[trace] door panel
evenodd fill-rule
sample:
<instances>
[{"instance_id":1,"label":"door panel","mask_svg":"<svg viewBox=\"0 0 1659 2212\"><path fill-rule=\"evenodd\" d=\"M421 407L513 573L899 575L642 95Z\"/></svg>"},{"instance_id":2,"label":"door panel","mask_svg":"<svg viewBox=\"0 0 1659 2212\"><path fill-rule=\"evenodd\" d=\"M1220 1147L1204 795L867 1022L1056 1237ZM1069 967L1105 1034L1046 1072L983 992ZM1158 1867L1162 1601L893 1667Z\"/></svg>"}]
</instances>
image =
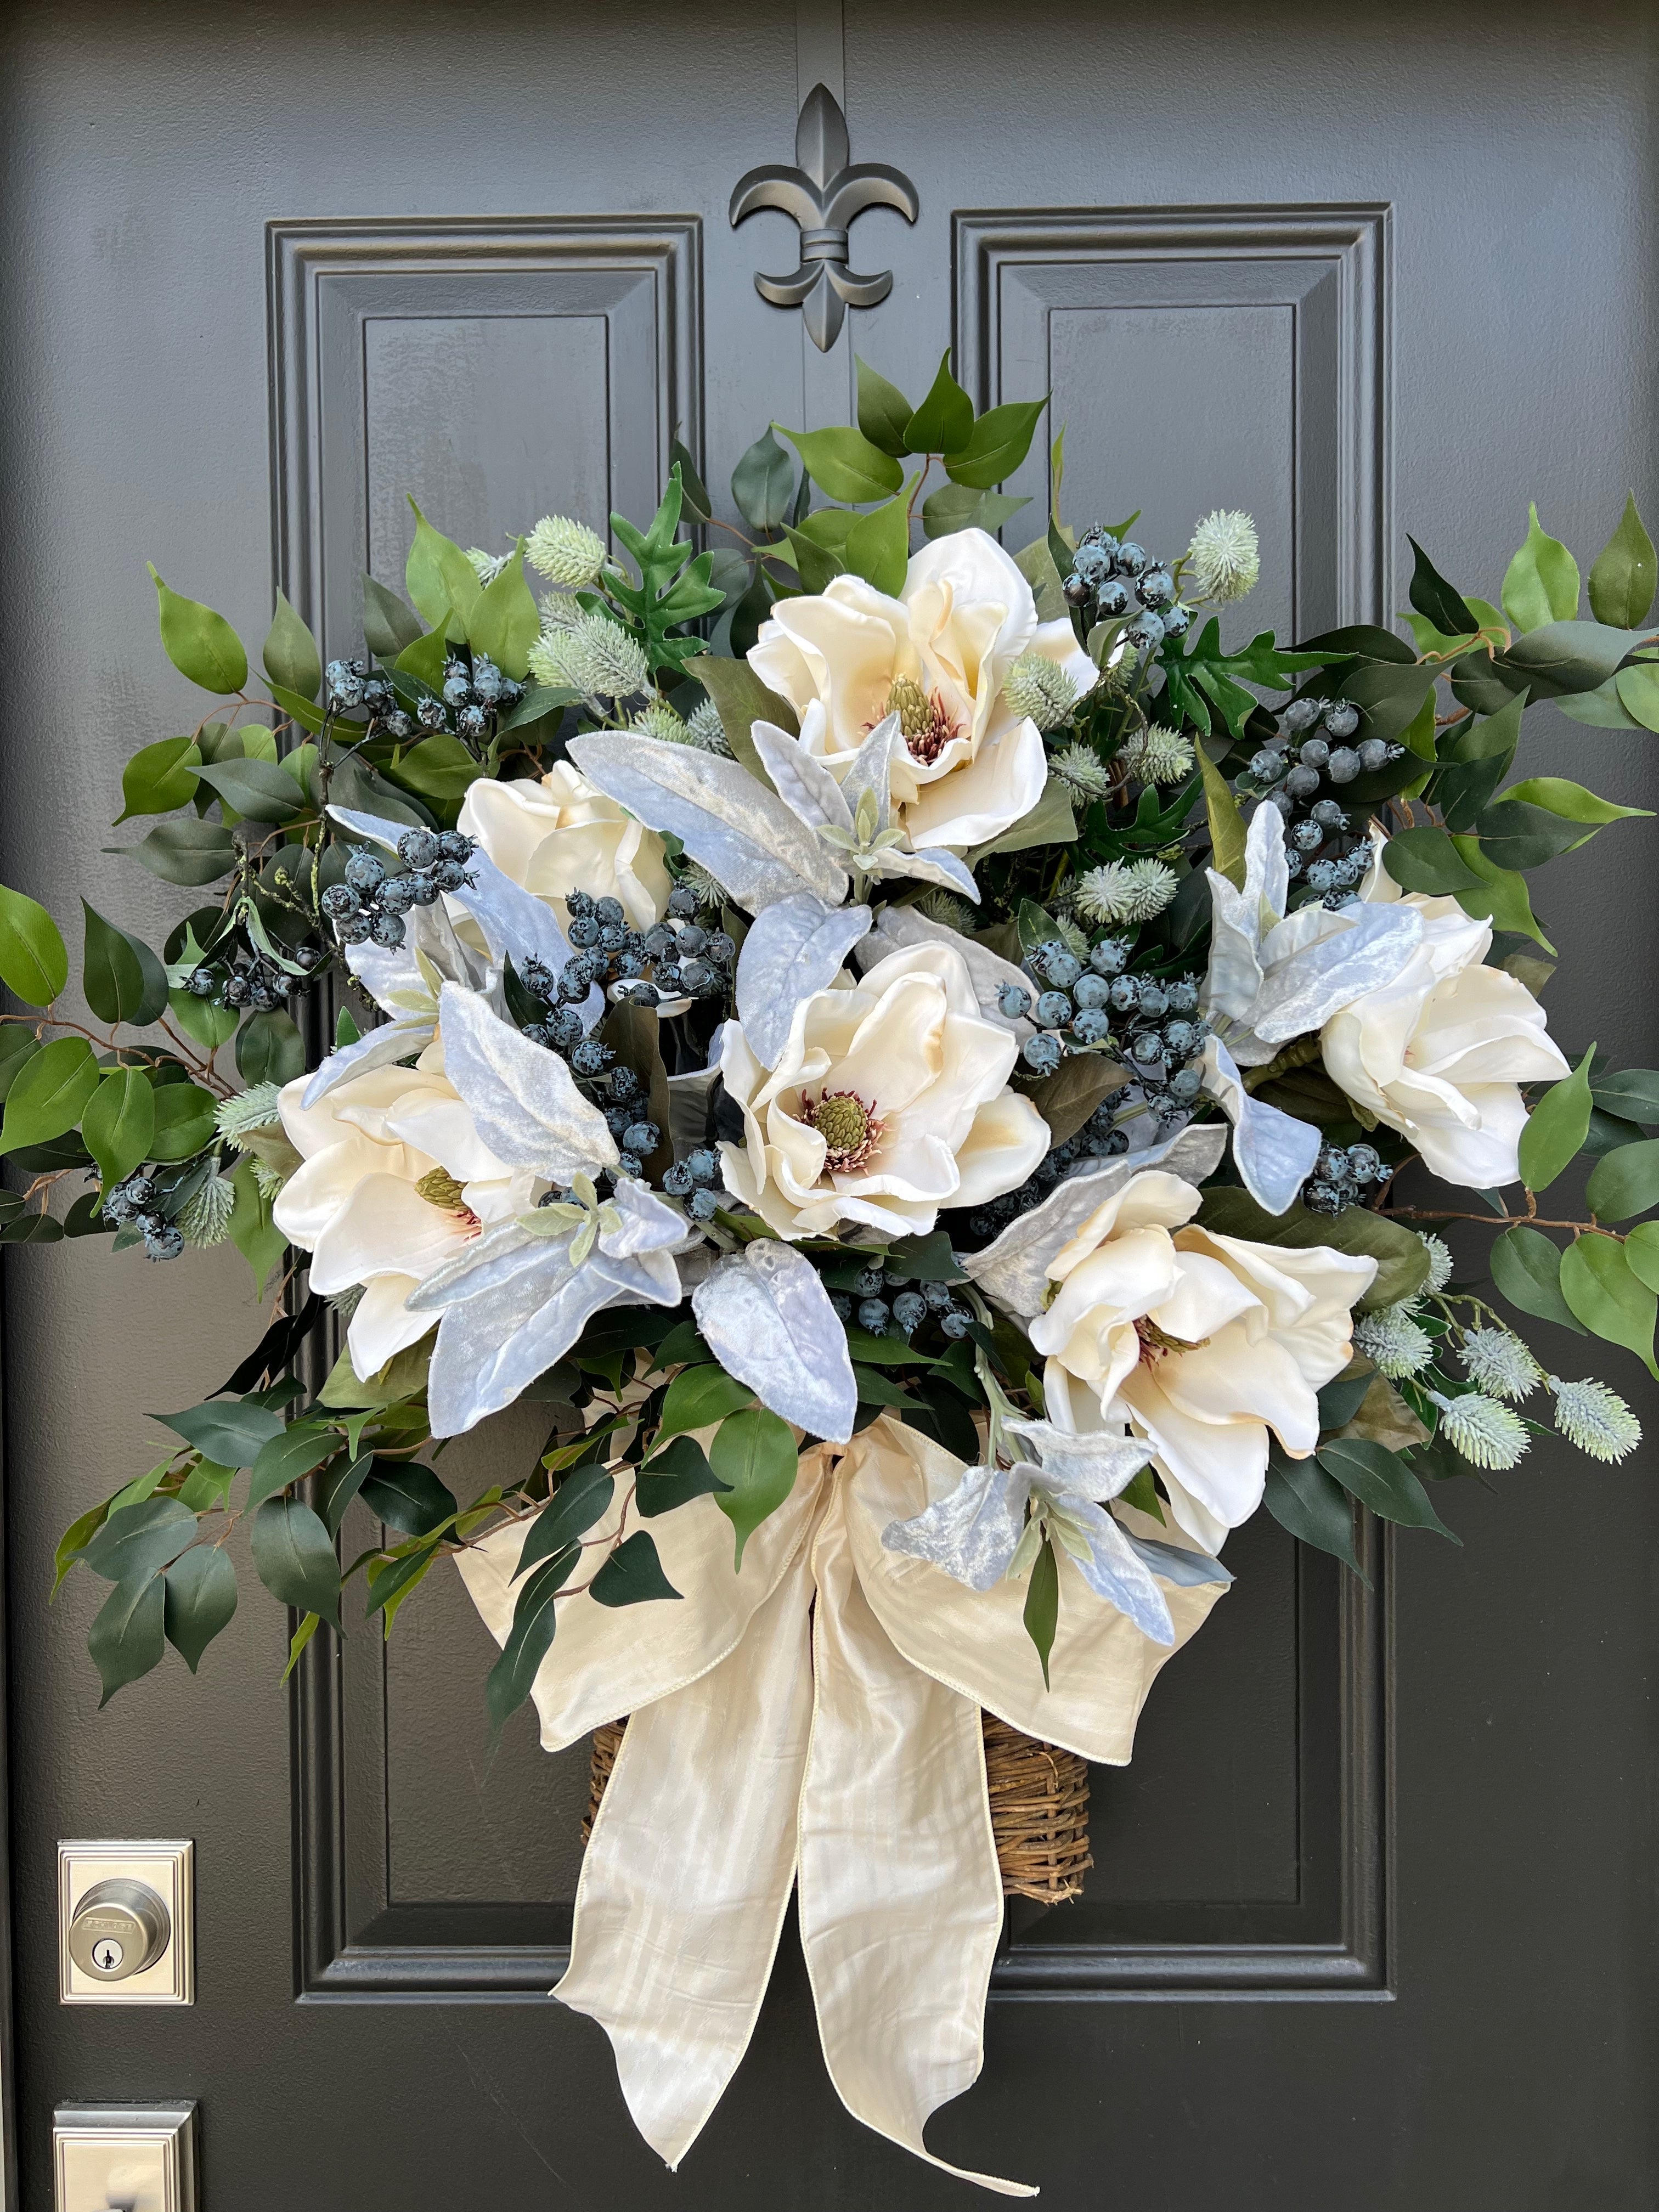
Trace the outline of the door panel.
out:
<instances>
[{"instance_id":1,"label":"door panel","mask_svg":"<svg viewBox=\"0 0 1659 2212\"><path fill-rule=\"evenodd\" d=\"M915 394L948 340L980 403L1052 390L1073 522L1148 509L1138 533L1170 552L1210 506L1247 505L1263 526L1264 583L1243 614L1297 632L1393 612L1404 523L1490 592L1535 495L1552 530L1599 544L1629 485L1653 509L1653 15L1633 0L1571 24L1540 5L1196 8L1175 19L957 5L577 9L152 5L64 0L9 10L8 246L0 265L9 528L0 539L10 629L0 874L69 915L75 894L160 931L175 897L99 845L127 751L195 718L156 652L144 557L258 637L279 581L340 653L355 644L359 569L398 580L410 490L461 541L495 547L546 509L647 515L676 428L720 489L762 423L850 410L853 348ZM1012 1911L980 2084L931 2130L940 2155L1042 2182L1048 2201L1435 2212L1637 2212L1659 2188L1647 2093L1655 2053L1648 1568L1657 1513L1642 1459L1586 1478L1542 1441L1498 1493L1462 1485L1444 1508L1467 1547L1369 1538L1370 1594L1259 1518L1229 1548L1238 1585L1153 1695L1132 1767L1094 1775L1093 1870L1078 1905ZM62 2099L198 2095L204 2106L205 2210L524 2204L934 2206L970 2199L846 2119L824 2077L793 1929L744 2068L678 2178L633 2136L600 2032L546 2000L568 1936L587 1778L581 1749L547 1759L523 1715L491 1753L481 1712L488 1641L453 1578L430 1577L385 1647L369 1630L314 1644L289 1695L281 1620L251 1601L191 1684L172 1663L100 1714L82 1644L93 1591L42 1602L58 1529L144 1459L144 1410L191 1402L246 1350L258 1317L234 1257L162 1269L76 1247L4 1255L9 1651L21 2201L43 2203L50 2107ZM800 94L839 70L855 159L896 162L921 190L918 223L876 210L854 230L854 265L895 270L894 291L822 359L751 280L793 259L794 227L773 215L729 228L730 187L755 162L788 160ZM52 1852L63 1835L193 1835L200 1896L198 2005L145 2016L55 2003ZM1547 885L1568 989L1551 1006L1567 1039L1651 1062L1656 915L1632 894L1659 854L1655 824L1626 824L1616 879L1596 848L1556 862ZM1553 720L1528 759L1634 805L1659 804L1647 741ZM532 1453L534 1417L514 1417L465 1450ZM1035 534L1048 486L1033 460L1008 538ZM1615 887L1630 957L1605 959L1603 914Z\"/></svg>"}]
</instances>

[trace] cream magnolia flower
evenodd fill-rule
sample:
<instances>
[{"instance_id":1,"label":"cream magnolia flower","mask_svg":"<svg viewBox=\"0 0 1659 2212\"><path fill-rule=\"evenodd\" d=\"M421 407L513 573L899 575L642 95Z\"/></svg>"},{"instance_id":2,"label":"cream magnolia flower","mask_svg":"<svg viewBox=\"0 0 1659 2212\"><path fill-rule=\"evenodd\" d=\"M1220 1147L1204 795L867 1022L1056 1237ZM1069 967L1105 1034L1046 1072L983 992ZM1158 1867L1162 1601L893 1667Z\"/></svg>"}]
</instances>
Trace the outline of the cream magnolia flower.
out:
<instances>
[{"instance_id":1,"label":"cream magnolia flower","mask_svg":"<svg viewBox=\"0 0 1659 2212\"><path fill-rule=\"evenodd\" d=\"M1517 977L1483 963L1492 934L1491 923L1468 916L1455 898L1403 893L1382 865L1382 839L1374 836L1375 857L1359 897L1367 903L1401 903L1421 916L1422 939L1394 979L1366 992L1326 1022L1320 1035L1325 1066L1348 1097L1410 1139L1432 1172L1446 1182L1480 1188L1498 1188L1518 1179L1517 1146L1528 1117L1518 1085L1565 1076L1569 1065L1547 1033L1545 1012Z\"/></svg>"},{"instance_id":2,"label":"cream magnolia flower","mask_svg":"<svg viewBox=\"0 0 1659 2212\"><path fill-rule=\"evenodd\" d=\"M1050 1305L1028 1325L1032 1345L1047 1356L1043 1385L1050 1421L1074 1432L1118 1426L1152 1444L1179 1525L1212 1553L1261 1503L1271 1430L1291 1456L1307 1457L1319 1437L1317 1394L1352 1358L1351 1308L1374 1279L1376 1262L1323 1248L1269 1247L1189 1226L1202 1194L1179 1176L1152 1170L1133 1176L1096 1210L1048 1265L1056 1288Z\"/></svg>"},{"instance_id":3,"label":"cream magnolia flower","mask_svg":"<svg viewBox=\"0 0 1659 2212\"><path fill-rule=\"evenodd\" d=\"M555 906L564 919L564 898L573 889L618 898L630 925L644 928L662 917L672 887L664 862L662 841L596 788L569 762L560 762L538 780L499 781L481 778L470 786L458 818L458 829L477 841L487 855L510 879Z\"/></svg>"},{"instance_id":4,"label":"cream magnolia flower","mask_svg":"<svg viewBox=\"0 0 1659 2212\"><path fill-rule=\"evenodd\" d=\"M969 529L933 541L911 559L900 598L890 599L856 576L837 576L823 593L780 601L747 657L757 674L795 708L804 747L841 776L868 733L890 710L900 713L907 742L894 764L891 793L913 844L964 848L992 840L1031 810L1042 795L1048 771L1044 744L1036 721L1012 710L1002 687L1023 653L1036 653L1057 665L1081 696L1098 676L1066 620L1039 624L1030 587L1009 555L982 531Z\"/></svg>"},{"instance_id":5,"label":"cream magnolia flower","mask_svg":"<svg viewBox=\"0 0 1659 2212\"><path fill-rule=\"evenodd\" d=\"M852 1221L893 1236L930 1231L940 1207L977 1204L1021 1184L1048 1151L1048 1129L1030 1101L1006 1088L1018 1046L1012 1029L981 1016L965 958L945 943L905 948L878 962L855 984L848 977L799 1001L776 1066L769 1071L748 1045L737 1021L725 1024L720 1066L726 1091L744 1112L745 1145L721 1145L726 1185L787 1239L825 1233Z\"/></svg>"},{"instance_id":6,"label":"cream magnolia flower","mask_svg":"<svg viewBox=\"0 0 1659 2212\"><path fill-rule=\"evenodd\" d=\"M543 1187L527 1171L509 1170L483 1144L469 1110L442 1073L441 1048L434 1045L412 1068L380 1067L339 1084L308 1109L301 1103L308 1078L295 1079L280 1094L281 1121L303 1160L275 1202L272 1218L292 1243L312 1254L311 1286L325 1296L364 1285L346 1339L354 1369L365 1380L436 1324L436 1313L410 1314L404 1304L410 1293L492 1223L528 1208Z\"/></svg>"}]
</instances>

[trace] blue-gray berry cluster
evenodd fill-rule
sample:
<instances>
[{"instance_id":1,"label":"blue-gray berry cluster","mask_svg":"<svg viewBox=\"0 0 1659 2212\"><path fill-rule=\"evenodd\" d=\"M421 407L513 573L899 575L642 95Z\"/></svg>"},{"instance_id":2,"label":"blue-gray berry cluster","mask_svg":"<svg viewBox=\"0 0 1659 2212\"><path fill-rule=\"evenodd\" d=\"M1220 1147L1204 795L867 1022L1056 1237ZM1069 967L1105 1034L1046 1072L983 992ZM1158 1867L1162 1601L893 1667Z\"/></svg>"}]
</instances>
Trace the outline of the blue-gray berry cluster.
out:
<instances>
[{"instance_id":1,"label":"blue-gray berry cluster","mask_svg":"<svg viewBox=\"0 0 1659 2212\"><path fill-rule=\"evenodd\" d=\"M1083 617L1085 634L1097 623L1127 617L1122 635L1134 651L1144 656L1154 653L1166 637L1182 637L1190 627L1190 611L1179 602L1171 570L1131 539L1120 540L1097 524L1081 533L1071 573L1064 579L1064 593L1068 604Z\"/></svg>"},{"instance_id":2,"label":"blue-gray berry cluster","mask_svg":"<svg viewBox=\"0 0 1659 2212\"><path fill-rule=\"evenodd\" d=\"M1304 696L1289 702L1279 719L1280 726L1254 756L1237 784L1242 794L1266 794L1285 818L1287 861L1292 882L1300 878L1329 906L1339 906L1355 891L1369 865L1370 848L1341 802L1340 793L1363 774L1373 773L1402 757L1404 747L1374 737L1350 744L1359 726L1359 710L1349 702Z\"/></svg>"},{"instance_id":3,"label":"blue-gray berry cluster","mask_svg":"<svg viewBox=\"0 0 1659 2212\"><path fill-rule=\"evenodd\" d=\"M153 1261L177 1258L185 1249L185 1236L161 1208L165 1197L158 1178L141 1168L103 1193L100 1209L104 1218L119 1228L131 1226L142 1230L145 1251Z\"/></svg>"},{"instance_id":4,"label":"blue-gray berry cluster","mask_svg":"<svg viewBox=\"0 0 1659 2212\"><path fill-rule=\"evenodd\" d=\"M832 1305L843 1321L852 1321L872 1334L890 1334L909 1340L931 1316L948 1340L965 1338L972 1316L946 1282L918 1279L900 1268L872 1265L858 1274L852 1294L838 1290L830 1293Z\"/></svg>"},{"instance_id":5,"label":"blue-gray berry cluster","mask_svg":"<svg viewBox=\"0 0 1659 2212\"><path fill-rule=\"evenodd\" d=\"M447 734L455 737L479 757L497 730L500 718L520 705L526 687L503 673L487 655L472 652L469 657L453 653L445 662L441 691L402 678L403 698L391 675L373 670L363 659L331 661L325 671L325 705L335 714L368 715L369 732L403 741L418 735Z\"/></svg>"},{"instance_id":6,"label":"blue-gray berry cluster","mask_svg":"<svg viewBox=\"0 0 1659 2212\"><path fill-rule=\"evenodd\" d=\"M1200 1054L1210 1026L1199 1012L1199 979L1193 975L1168 979L1126 972L1131 946L1123 939L1106 937L1081 956L1059 939L1042 942L1027 954L1023 964L1032 988L1005 983L999 995L1000 1009L1011 1018L1029 1018L1039 1026L1021 1048L1024 1066L1036 1077L1055 1073L1066 1057L1088 1052L1109 1053L1131 1069L1151 1107L1163 1119L1173 1120L1196 1101L1201 1087Z\"/></svg>"},{"instance_id":7,"label":"blue-gray berry cluster","mask_svg":"<svg viewBox=\"0 0 1659 2212\"><path fill-rule=\"evenodd\" d=\"M1334 1217L1363 1198L1366 1188L1379 1181L1387 1170L1376 1148L1362 1142L1349 1147L1326 1146L1316 1158L1313 1173L1303 1188L1302 1201L1309 1210Z\"/></svg>"},{"instance_id":8,"label":"blue-gray berry cluster","mask_svg":"<svg viewBox=\"0 0 1659 2212\"><path fill-rule=\"evenodd\" d=\"M413 829L398 839L398 854L403 870L392 872L380 856L365 848L354 852L346 865L343 880L324 891L319 903L342 947L370 943L389 950L402 945L406 933L405 917L412 908L434 906L444 893L458 891L471 881L466 867L476 849L474 842L461 832Z\"/></svg>"},{"instance_id":9,"label":"blue-gray berry cluster","mask_svg":"<svg viewBox=\"0 0 1659 2212\"><path fill-rule=\"evenodd\" d=\"M722 1180L719 1156L711 1147L701 1146L669 1168L664 1175L662 1186L665 1194L683 1200L694 1218L703 1223L713 1218L722 1203Z\"/></svg>"}]
</instances>

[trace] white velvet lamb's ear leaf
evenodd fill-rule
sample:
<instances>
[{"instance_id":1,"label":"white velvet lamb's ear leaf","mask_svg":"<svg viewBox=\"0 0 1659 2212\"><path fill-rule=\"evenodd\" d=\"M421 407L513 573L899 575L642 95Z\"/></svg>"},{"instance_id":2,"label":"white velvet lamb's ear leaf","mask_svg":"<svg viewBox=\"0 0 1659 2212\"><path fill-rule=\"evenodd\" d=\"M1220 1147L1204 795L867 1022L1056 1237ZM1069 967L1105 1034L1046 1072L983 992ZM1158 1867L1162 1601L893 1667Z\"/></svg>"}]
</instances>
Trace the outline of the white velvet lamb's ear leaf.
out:
<instances>
[{"instance_id":1,"label":"white velvet lamb's ear leaf","mask_svg":"<svg viewBox=\"0 0 1659 2212\"><path fill-rule=\"evenodd\" d=\"M854 811L866 792L874 794L878 810L877 830L878 835L890 826L891 810L890 791L893 761L904 742L899 715L889 714L871 730L849 764L842 784L845 804Z\"/></svg>"},{"instance_id":2,"label":"white velvet lamb's ear leaf","mask_svg":"<svg viewBox=\"0 0 1659 2212\"><path fill-rule=\"evenodd\" d=\"M558 1184L568 1184L575 1174L615 1164L620 1154L602 1113L582 1097L565 1062L556 1054L532 1042L494 1013L483 996L447 983L441 994L439 1018L447 1077L468 1108L480 1139L509 1168L527 1168Z\"/></svg>"},{"instance_id":3,"label":"white velvet lamb's ear leaf","mask_svg":"<svg viewBox=\"0 0 1659 2212\"><path fill-rule=\"evenodd\" d=\"M1230 1586L1235 1578L1218 1559L1199 1549L1139 1536L1125 1529L1123 1533L1130 1547L1156 1576L1179 1587L1196 1587L1212 1583Z\"/></svg>"},{"instance_id":4,"label":"white velvet lamb's ear leaf","mask_svg":"<svg viewBox=\"0 0 1659 2212\"><path fill-rule=\"evenodd\" d=\"M1066 1501L1068 1515L1085 1532L1087 1556L1074 1561L1086 1584L1097 1595L1125 1614L1148 1640L1168 1649L1175 1644L1175 1632L1168 1605L1148 1566L1127 1534L1105 1508L1081 1501Z\"/></svg>"},{"instance_id":5,"label":"white velvet lamb's ear leaf","mask_svg":"<svg viewBox=\"0 0 1659 2212\"><path fill-rule=\"evenodd\" d=\"M981 1465L965 1468L957 1488L909 1520L890 1522L882 1534L883 1548L924 1559L975 1591L989 1590L1006 1576L1024 1531L1024 1507L1033 1469L1026 1466L1006 1470Z\"/></svg>"},{"instance_id":6,"label":"white velvet lamb's ear leaf","mask_svg":"<svg viewBox=\"0 0 1659 2212\"><path fill-rule=\"evenodd\" d=\"M692 1295L693 1313L708 1346L726 1370L753 1390L769 1409L827 1442L845 1443L850 1438L857 1407L857 1392L844 1329L816 1270L804 1255L780 1241L766 1237L720 1260Z\"/></svg>"},{"instance_id":7,"label":"white velvet lamb's ear leaf","mask_svg":"<svg viewBox=\"0 0 1659 2212\"><path fill-rule=\"evenodd\" d=\"M798 739L768 722L757 721L751 726L751 740L777 794L810 830L829 827L851 835L854 828L854 816L840 784L821 761L805 750Z\"/></svg>"},{"instance_id":8,"label":"white velvet lamb's ear leaf","mask_svg":"<svg viewBox=\"0 0 1659 2212\"><path fill-rule=\"evenodd\" d=\"M805 890L836 905L846 896L848 878L821 839L778 797L737 762L629 733L592 732L571 740L569 754L592 783L652 829L678 836L688 852L751 915Z\"/></svg>"},{"instance_id":9,"label":"white velvet lamb's ear leaf","mask_svg":"<svg viewBox=\"0 0 1659 2212\"><path fill-rule=\"evenodd\" d=\"M939 885L977 903L980 897L975 880L964 861L945 848L926 847L912 850L893 846L876 854L867 868L872 878L906 878Z\"/></svg>"},{"instance_id":10,"label":"white velvet lamb's ear leaf","mask_svg":"<svg viewBox=\"0 0 1659 2212\"><path fill-rule=\"evenodd\" d=\"M1119 1494L1154 1455L1152 1443L1100 1428L1075 1433L1060 1429L1044 1419L1005 1420L1004 1428L1024 1440L1041 1464L1047 1486L1100 1503Z\"/></svg>"},{"instance_id":11,"label":"white velvet lamb's ear leaf","mask_svg":"<svg viewBox=\"0 0 1659 2212\"><path fill-rule=\"evenodd\" d=\"M307 1109L342 1082L417 1054L431 1042L434 1030L434 1020L399 1020L374 1028L351 1044L340 1048L322 1062L312 1076L301 1100Z\"/></svg>"},{"instance_id":12,"label":"white velvet lamb's ear leaf","mask_svg":"<svg viewBox=\"0 0 1659 2212\"><path fill-rule=\"evenodd\" d=\"M765 1066L774 1066L787 1042L796 1009L802 1000L830 986L849 954L871 927L871 912L867 907L833 908L809 894L801 894L777 902L758 916L744 938L736 969L736 1006L744 1042Z\"/></svg>"},{"instance_id":13,"label":"white velvet lamb's ear leaf","mask_svg":"<svg viewBox=\"0 0 1659 2212\"><path fill-rule=\"evenodd\" d=\"M1112 1159L1060 1182L1040 1206L1021 1216L983 1250L963 1259L963 1271L1007 1312L1029 1319L1042 1312L1048 1287L1048 1264L1100 1204L1115 1194L1130 1177L1151 1169L1161 1169L1198 1187L1218 1166L1226 1146L1227 1130L1213 1122L1188 1127L1162 1144Z\"/></svg>"},{"instance_id":14,"label":"white velvet lamb's ear leaf","mask_svg":"<svg viewBox=\"0 0 1659 2212\"><path fill-rule=\"evenodd\" d=\"M328 807L329 817L355 835L380 846L386 851L396 854L399 839L409 834L410 824L337 805Z\"/></svg>"},{"instance_id":15,"label":"white velvet lamb's ear leaf","mask_svg":"<svg viewBox=\"0 0 1659 2212\"><path fill-rule=\"evenodd\" d=\"M532 956L541 960L556 975L572 956L572 950L550 906L507 878L480 848L465 864L470 881L451 894L478 922L498 969L508 957L519 970ZM590 994L595 1018L602 1009L603 1000L597 990Z\"/></svg>"},{"instance_id":16,"label":"white velvet lamb's ear leaf","mask_svg":"<svg viewBox=\"0 0 1659 2212\"><path fill-rule=\"evenodd\" d=\"M1204 1045L1204 1090L1218 1102L1234 1126L1233 1152L1239 1175L1250 1195L1271 1214L1285 1212L1311 1172L1323 1141L1320 1130L1254 1097L1244 1086L1240 1073L1226 1047L1212 1036Z\"/></svg>"},{"instance_id":17,"label":"white velvet lamb's ear leaf","mask_svg":"<svg viewBox=\"0 0 1659 2212\"><path fill-rule=\"evenodd\" d=\"M1343 911L1336 919L1351 925L1310 944L1283 962L1272 963L1273 941L1265 947L1270 960L1249 1020L1251 1028L1264 1043L1274 1045L1319 1030L1332 1016L1365 994L1391 983L1410 959L1422 936L1422 919L1417 909L1398 903L1360 905Z\"/></svg>"}]
</instances>

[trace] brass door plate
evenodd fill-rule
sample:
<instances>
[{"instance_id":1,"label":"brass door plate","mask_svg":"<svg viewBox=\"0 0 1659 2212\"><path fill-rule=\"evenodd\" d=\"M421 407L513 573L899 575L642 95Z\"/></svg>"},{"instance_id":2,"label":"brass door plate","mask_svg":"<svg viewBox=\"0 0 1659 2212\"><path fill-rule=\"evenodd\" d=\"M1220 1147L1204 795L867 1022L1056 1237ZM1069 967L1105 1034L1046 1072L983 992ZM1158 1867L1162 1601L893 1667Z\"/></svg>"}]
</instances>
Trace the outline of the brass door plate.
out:
<instances>
[{"instance_id":1,"label":"brass door plate","mask_svg":"<svg viewBox=\"0 0 1659 2212\"><path fill-rule=\"evenodd\" d=\"M193 1920L193 1844L187 1841L70 1841L58 1844L59 1996L63 2003L191 2004L194 2000ZM114 1979L90 1971L72 1954L70 1933L77 1911L90 1893L106 1885L137 1884L154 1892L165 1909L168 1928L167 1940L149 1965ZM85 1942L74 1946L85 1953Z\"/></svg>"},{"instance_id":2,"label":"brass door plate","mask_svg":"<svg viewBox=\"0 0 1659 2212\"><path fill-rule=\"evenodd\" d=\"M53 2125L54 2212L106 2212L106 2208L123 2208L123 2212L197 2212L196 2158L196 2105L192 2103L145 2106L70 2105L57 2108Z\"/></svg>"}]
</instances>

